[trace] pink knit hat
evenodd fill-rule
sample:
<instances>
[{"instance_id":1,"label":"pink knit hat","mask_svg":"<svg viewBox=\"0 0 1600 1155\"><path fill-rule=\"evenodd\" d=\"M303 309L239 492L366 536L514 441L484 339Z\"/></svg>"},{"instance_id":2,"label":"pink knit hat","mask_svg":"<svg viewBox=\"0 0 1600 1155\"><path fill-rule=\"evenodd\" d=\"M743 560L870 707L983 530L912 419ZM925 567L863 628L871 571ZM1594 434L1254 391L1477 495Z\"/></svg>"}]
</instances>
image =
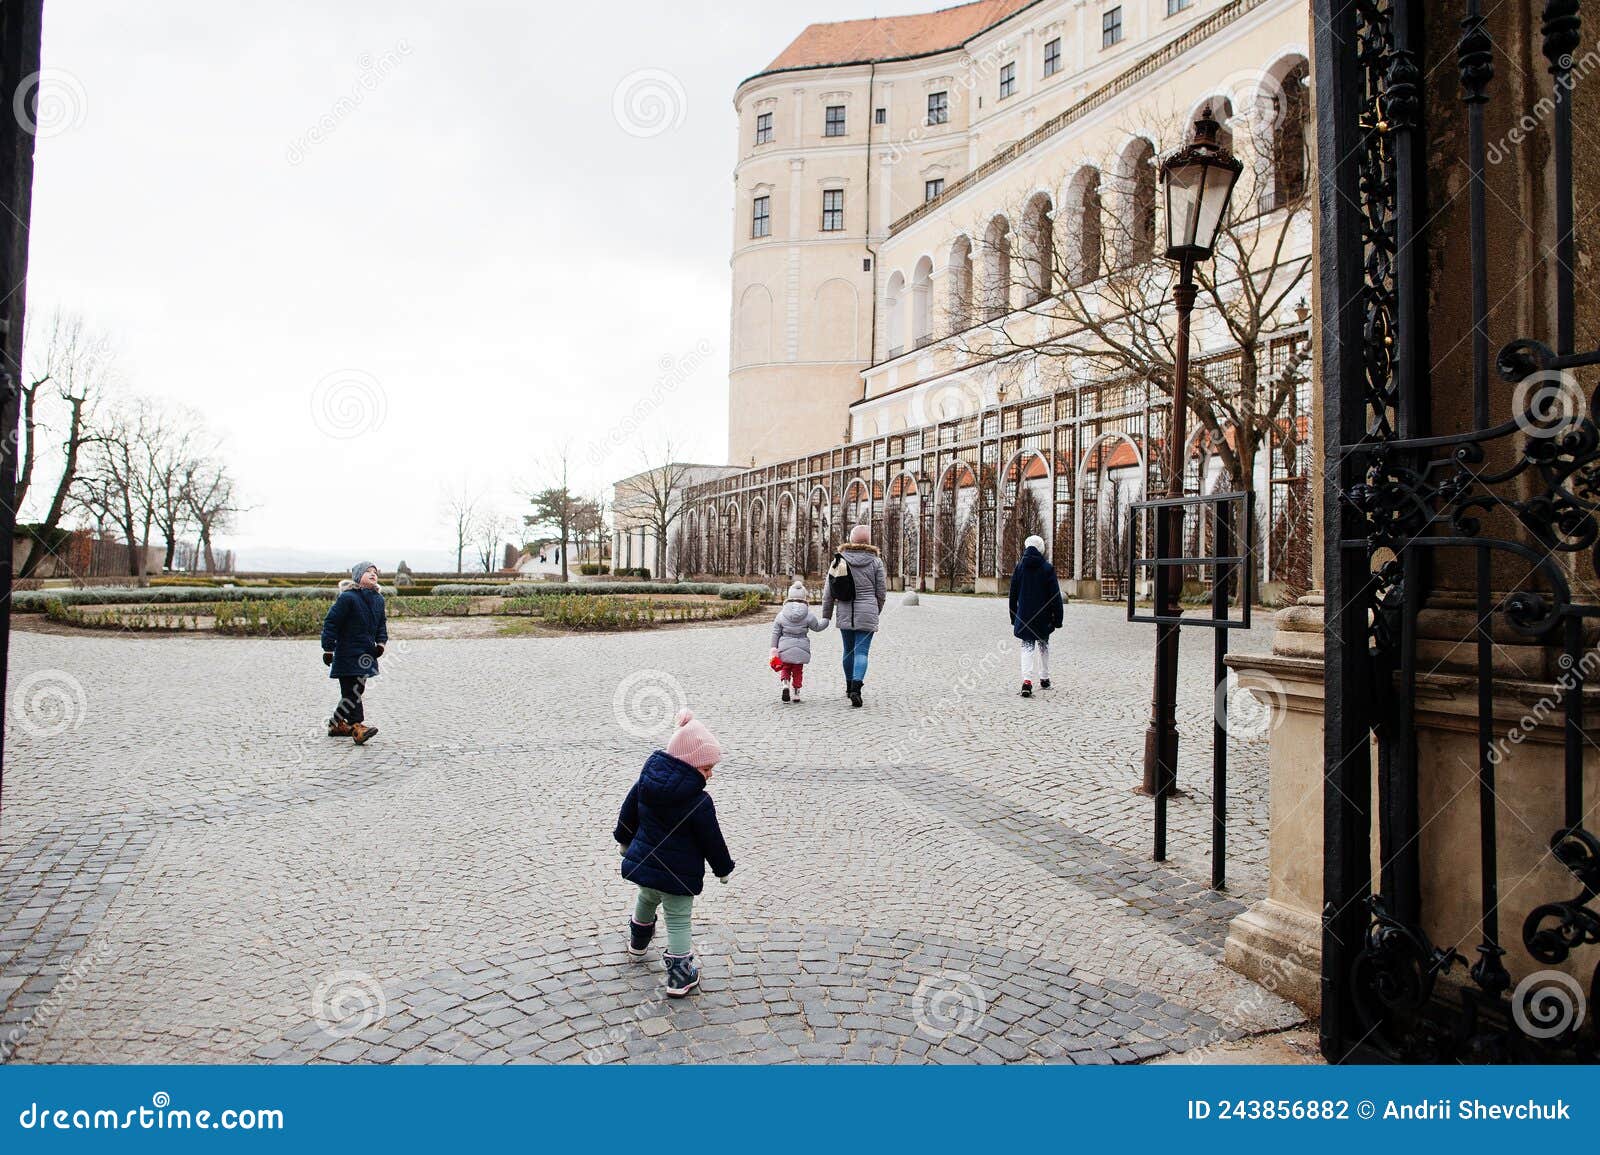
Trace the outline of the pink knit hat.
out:
<instances>
[{"instance_id":1,"label":"pink knit hat","mask_svg":"<svg viewBox=\"0 0 1600 1155\"><path fill-rule=\"evenodd\" d=\"M665 748L666 753L700 770L710 769L719 763L724 753L717 739L704 724L695 719L691 711L685 708L677 716L676 727Z\"/></svg>"}]
</instances>

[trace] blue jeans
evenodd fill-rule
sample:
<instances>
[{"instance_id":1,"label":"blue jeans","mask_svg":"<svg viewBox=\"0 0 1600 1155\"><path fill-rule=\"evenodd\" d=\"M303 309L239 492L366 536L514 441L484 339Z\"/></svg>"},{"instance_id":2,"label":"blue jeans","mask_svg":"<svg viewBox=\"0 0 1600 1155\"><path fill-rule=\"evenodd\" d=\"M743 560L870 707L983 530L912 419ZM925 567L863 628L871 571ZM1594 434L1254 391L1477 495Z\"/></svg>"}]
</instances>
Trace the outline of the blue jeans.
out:
<instances>
[{"instance_id":1,"label":"blue jeans","mask_svg":"<svg viewBox=\"0 0 1600 1155\"><path fill-rule=\"evenodd\" d=\"M868 664L868 657L874 633L869 631L859 631L841 628L840 632L843 643L843 652L842 665L847 682L864 680Z\"/></svg>"}]
</instances>

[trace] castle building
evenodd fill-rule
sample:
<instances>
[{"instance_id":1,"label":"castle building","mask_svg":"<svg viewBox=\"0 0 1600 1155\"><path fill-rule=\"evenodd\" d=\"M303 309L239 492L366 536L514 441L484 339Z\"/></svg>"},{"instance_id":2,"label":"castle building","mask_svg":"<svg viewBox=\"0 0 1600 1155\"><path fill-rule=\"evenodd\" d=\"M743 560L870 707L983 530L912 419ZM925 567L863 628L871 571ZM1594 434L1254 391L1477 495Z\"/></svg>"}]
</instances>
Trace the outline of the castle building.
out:
<instances>
[{"instance_id":1,"label":"castle building","mask_svg":"<svg viewBox=\"0 0 1600 1155\"><path fill-rule=\"evenodd\" d=\"M778 575L812 570L843 523L863 520L896 537L896 577L909 585L993 589L1022 518L1044 533L1065 577L1117 586L1114 558L1145 527L1125 524L1132 504L1155 490L1167 410L1158 347L1144 364L1117 346L1170 343L1170 266L1160 257L1157 164L1208 110L1248 171L1235 195L1231 277L1221 258L1195 319L1195 358L1219 385L1216 421L1201 421L1187 484L1206 492L1231 471L1259 491L1265 545L1294 541L1306 471L1309 412L1300 412L1310 280L1308 7L1305 0L983 0L931 13L812 25L737 91L728 461L744 470L696 489L686 524L690 570ZM1262 415L1256 393L1275 397Z\"/></svg>"}]
</instances>

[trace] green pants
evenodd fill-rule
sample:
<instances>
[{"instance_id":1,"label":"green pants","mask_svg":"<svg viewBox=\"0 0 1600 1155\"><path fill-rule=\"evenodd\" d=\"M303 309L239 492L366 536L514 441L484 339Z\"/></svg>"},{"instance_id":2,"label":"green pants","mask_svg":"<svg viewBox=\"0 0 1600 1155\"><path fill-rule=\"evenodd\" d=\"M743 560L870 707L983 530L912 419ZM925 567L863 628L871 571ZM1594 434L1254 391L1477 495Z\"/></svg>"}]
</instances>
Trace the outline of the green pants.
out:
<instances>
[{"instance_id":1,"label":"green pants","mask_svg":"<svg viewBox=\"0 0 1600 1155\"><path fill-rule=\"evenodd\" d=\"M664 909L668 935L668 953L675 955L688 955L692 953L691 919L694 896L666 894L656 889L640 886L634 913L634 921L642 925L655 923L658 905Z\"/></svg>"}]
</instances>

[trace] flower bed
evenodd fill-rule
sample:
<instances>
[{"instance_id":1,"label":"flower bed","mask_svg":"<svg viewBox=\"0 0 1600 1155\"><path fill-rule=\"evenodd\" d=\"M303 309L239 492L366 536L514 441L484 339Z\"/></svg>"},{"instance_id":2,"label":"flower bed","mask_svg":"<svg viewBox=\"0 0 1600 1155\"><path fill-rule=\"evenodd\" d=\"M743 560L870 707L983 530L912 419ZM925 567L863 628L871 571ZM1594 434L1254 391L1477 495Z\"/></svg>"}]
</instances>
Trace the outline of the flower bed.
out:
<instances>
[{"instance_id":1,"label":"flower bed","mask_svg":"<svg viewBox=\"0 0 1600 1155\"><path fill-rule=\"evenodd\" d=\"M334 598L330 596L249 598L167 605L147 599L141 604L68 604L58 597L50 599L42 609L51 621L80 628L138 632L213 631L233 636L270 637L309 637L317 635ZM486 616L538 618L553 626L588 631L643 629L660 624L728 620L752 612L763 604L764 586L730 597L727 589L719 590L717 599L678 597L645 597L574 594L501 599L479 598L479 607ZM475 607L471 596L390 599L388 609L390 620L469 616Z\"/></svg>"},{"instance_id":2,"label":"flower bed","mask_svg":"<svg viewBox=\"0 0 1600 1155\"><path fill-rule=\"evenodd\" d=\"M654 596L684 594L716 595L732 601L753 593L767 600L775 597L773 590L766 585L752 584L704 582L661 583L638 581L610 581L605 582L532 583L526 582L497 585L454 583L440 583L434 587L434 594L442 596L498 596L508 598L546 597L556 595L646 594Z\"/></svg>"},{"instance_id":3,"label":"flower bed","mask_svg":"<svg viewBox=\"0 0 1600 1155\"><path fill-rule=\"evenodd\" d=\"M661 601L651 598L637 600L599 596L576 595L553 598L543 607L541 616L549 623L579 630L625 630L647 628L658 623L725 620L751 613L762 605L762 594L751 592L736 600L720 598L718 603Z\"/></svg>"},{"instance_id":4,"label":"flower bed","mask_svg":"<svg viewBox=\"0 0 1600 1155\"><path fill-rule=\"evenodd\" d=\"M311 598L333 600L339 592L336 587L224 587L166 586L145 588L131 587L92 587L17 591L12 598L13 611L21 613L44 613L52 602L68 606L123 605L203 605L231 601L293 600ZM393 594L393 589L384 589L386 595Z\"/></svg>"}]
</instances>

